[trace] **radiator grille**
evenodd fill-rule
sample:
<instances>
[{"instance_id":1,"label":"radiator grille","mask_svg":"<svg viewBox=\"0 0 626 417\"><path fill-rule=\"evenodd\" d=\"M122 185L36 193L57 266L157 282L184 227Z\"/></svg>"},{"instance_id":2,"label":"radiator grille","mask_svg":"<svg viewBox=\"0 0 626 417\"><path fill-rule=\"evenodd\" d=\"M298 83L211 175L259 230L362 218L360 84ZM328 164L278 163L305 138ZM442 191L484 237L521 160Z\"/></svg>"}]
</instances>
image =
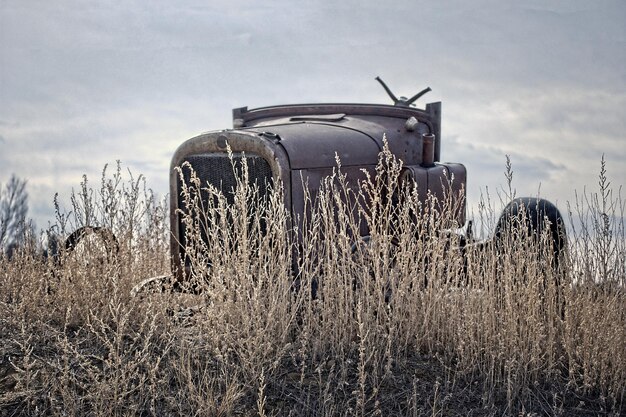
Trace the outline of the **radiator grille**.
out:
<instances>
[{"instance_id":1,"label":"radiator grille","mask_svg":"<svg viewBox=\"0 0 626 417\"><path fill-rule=\"evenodd\" d=\"M201 187L205 187L208 183L220 189L226 198L229 204L233 204L237 176L241 175L243 154L233 154L232 159L226 154L200 154L188 156L182 161L189 163L201 182ZM265 201L273 182L272 170L268 162L260 156L246 153L245 156L248 169L248 184L258 188L259 202ZM185 235L185 227L179 219L179 239L183 251L186 244ZM191 170L185 167L182 171L185 183L190 185ZM186 210L184 199L178 194L178 208L185 212ZM205 191L201 193L204 206L206 207L209 197ZM182 190L180 177L178 183L178 190Z\"/></svg>"}]
</instances>

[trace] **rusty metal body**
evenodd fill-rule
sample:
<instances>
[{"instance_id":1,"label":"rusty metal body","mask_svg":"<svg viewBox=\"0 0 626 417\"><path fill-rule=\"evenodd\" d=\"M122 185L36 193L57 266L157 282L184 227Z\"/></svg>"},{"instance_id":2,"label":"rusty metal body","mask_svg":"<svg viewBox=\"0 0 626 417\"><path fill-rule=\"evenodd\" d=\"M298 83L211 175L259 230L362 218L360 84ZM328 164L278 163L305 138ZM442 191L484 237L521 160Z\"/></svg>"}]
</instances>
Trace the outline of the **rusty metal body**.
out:
<instances>
[{"instance_id":1,"label":"rusty metal body","mask_svg":"<svg viewBox=\"0 0 626 417\"><path fill-rule=\"evenodd\" d=\"M173 266L184 264L184 230L177 209L185 207L180 194L180 179L175 168L186 162L192 166L203 183L208 182L227 190L234 180L226 143L236 159L245 153L251 176L260 184L267 184L280 178L284 191L284 203L294 219L303 216L305 208L305 186L313 199L323 178L331 174L337 165L336 156L341 160L341 169L352 185L365 178L364 170L373 173L386 136L390 151L404 163L402 178L415 180L419 192L425 199L428 191L440 198L456 198L456 223L462 226L465 222L465 195L466 169L461 163L440 163L441 145L441 103L429 103L422 109L414 108L404 99L396 100L396 105L352 104L310 104L267 107L249 110L245 107L233 110L233 129L204 133L183 143L174 154L171 165L170 194ZM367 226L361 228L360 236L368 236Z\"/></svg>"}]
</instances>

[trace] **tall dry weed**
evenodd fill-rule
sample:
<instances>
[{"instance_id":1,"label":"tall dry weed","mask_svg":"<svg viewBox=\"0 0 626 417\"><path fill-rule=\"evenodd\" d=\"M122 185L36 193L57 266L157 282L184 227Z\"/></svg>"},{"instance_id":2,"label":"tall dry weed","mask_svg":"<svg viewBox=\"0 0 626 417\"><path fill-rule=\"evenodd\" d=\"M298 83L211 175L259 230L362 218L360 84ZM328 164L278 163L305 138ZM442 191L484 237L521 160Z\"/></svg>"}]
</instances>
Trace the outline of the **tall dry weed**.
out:
<instances>
[{"instance_id":1,"label":"tall dry weed","mask_svg":"<svg viewBox=\"0 0 626 417\"><path fill-rule=\"evenodd\" d=\"M110 227L118 238L119 252L108 257L96 235L84 241L82 250L61 253L60 261L42 261L34 249L0 261L0 407L10 415L346 415L517 415L526 413L562 415L618 415L623 410L626 385L626 324L624 203L619 192L612 191L603 161L598 192L585 192L569 211L568 250L556 264L548 232L533 240L514 228L496 244L469 243L461 250L452 198L441 201L419 198L424 191L397 181L402 165L386 148L375 171L369 172L359 184L350 183L340 162L315 195L307 195L305 218L291 218L282 201L282 183L265 190L248 181L246 163L234 166L240 177L234 190L218 190L190 173L182 195L187 210L180 213L186 232L184 247L191 274L186 284L193 294L167 292L130 297L130 288L147 276L167 273L169 266L166 208L144 187L142 178L124 178L119 166L111 176L105 172L98 191L89 188L86 178L74 195L72 211L59 212L57 230L63 235L80 226ZM498 212L487 198L478 216L493 228ZM509 191L505 198L513 198L512 169L508 167ZM358 237L365 224L371 233L367 240Z\"/></svg>"}]
</instances>

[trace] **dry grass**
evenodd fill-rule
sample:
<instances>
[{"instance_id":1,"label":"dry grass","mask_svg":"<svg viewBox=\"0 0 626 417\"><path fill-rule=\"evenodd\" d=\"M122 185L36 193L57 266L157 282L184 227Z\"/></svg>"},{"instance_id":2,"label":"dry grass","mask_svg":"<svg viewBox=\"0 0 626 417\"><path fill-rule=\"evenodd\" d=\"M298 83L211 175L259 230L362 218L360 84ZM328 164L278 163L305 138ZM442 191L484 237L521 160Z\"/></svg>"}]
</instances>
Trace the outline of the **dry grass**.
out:
<instances>
[{"instance_id":1,"label":"dry grass","mask_svg":"<svg viewBox=\"0 0 626 417\"><path fill-rule=\"evenodd\" d=\"M217 190L204 190L215 195L202 208L198 198L203 184L191 182L185 192L193 211L185 215L190 232L187 249L193 269L193 285L202 289L200 296L173 292L130 297L130 288L146 277L170 272L166 207L143 189L141 178L124 181L119 169L111 175L105 173L99 190L82 183L69 214L59 214L57 226L62 234L84 224L112 227L121 245L117 256L106 256L96 238L87 240L81 249L61 255L61 262L44 261L29 247L11 260L0 259L0 415L95 415L287 415L302 416L341 415L619 415L626 405L626 324L624 203L620 195L613 195L602 165L598 193L587 192L570 208L569 251L555 271L545 244L511 233L505 245L467 248L466 258L455 248L457 237L432 231L454 227L451 217L418 202L413 190L404 190L399 206L382 197L394 187L400 164L387 152L381 156L378 176L358 187L346 183L339 169L310 204L307 219L290 219L283 209L278 186L260 209L256 190L242 180L233 205L229 206ZM352 248L359 222L367 222L372 232L371 242ZM494 210L484 204L482 218L494 220ZM294 233L293 224L304 225Z\"/></svg>"}]
</instances>

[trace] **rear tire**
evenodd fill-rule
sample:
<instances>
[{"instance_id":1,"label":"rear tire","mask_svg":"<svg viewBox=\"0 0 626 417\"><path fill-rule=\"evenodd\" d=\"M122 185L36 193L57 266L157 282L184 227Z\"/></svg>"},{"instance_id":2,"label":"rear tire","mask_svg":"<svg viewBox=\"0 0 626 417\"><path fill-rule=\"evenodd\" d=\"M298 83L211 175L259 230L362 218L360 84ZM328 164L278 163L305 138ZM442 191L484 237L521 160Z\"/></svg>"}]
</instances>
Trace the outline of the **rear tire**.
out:
<instances>
[{"instance_id":1,"label":"rear tire","mask_svg":"<svg viewBox=\"0 0 626 417\"><path fill-rule=\"evenodd\" d=\"M544 233L548 233L550 249L552 254L552 265L556 270L562 265L562 257L566 250L567 240L565 225L563 217L558 209L550 202L543 199L529 197L515 198L504 209L496 225L494 239L497 245L504 245L512 233L535 240L537 244L541 243L541 238Z\"/></svg>"},{"instance_id":2,"label":"rear tire","mask_svg":"<svg viewBox=\"0 0 626 417\"><path fill-rule=\"evenodd\" d=\"M545 308L555 308L563 320L565 316L565 304L563 292L563 280L565 276L564 265L567 242L565 226L563 217L557 208L548 200L526 197L514 199L505 207L496 226L494 240L496 247L496 254L503 255L509 250L506 246L514 243L514 239L531 239L529 248L537 251L536 255L539 261L543 261L543 266L546 273L545 277L554 277L543 282L543 295L553 284L554 298L554 307ZM544 302L548 302L548 297L541 296ZM553 279L552 285L548 282ZM541 259L544 255L548 258Z\"/></svg>"}]
</instances>

